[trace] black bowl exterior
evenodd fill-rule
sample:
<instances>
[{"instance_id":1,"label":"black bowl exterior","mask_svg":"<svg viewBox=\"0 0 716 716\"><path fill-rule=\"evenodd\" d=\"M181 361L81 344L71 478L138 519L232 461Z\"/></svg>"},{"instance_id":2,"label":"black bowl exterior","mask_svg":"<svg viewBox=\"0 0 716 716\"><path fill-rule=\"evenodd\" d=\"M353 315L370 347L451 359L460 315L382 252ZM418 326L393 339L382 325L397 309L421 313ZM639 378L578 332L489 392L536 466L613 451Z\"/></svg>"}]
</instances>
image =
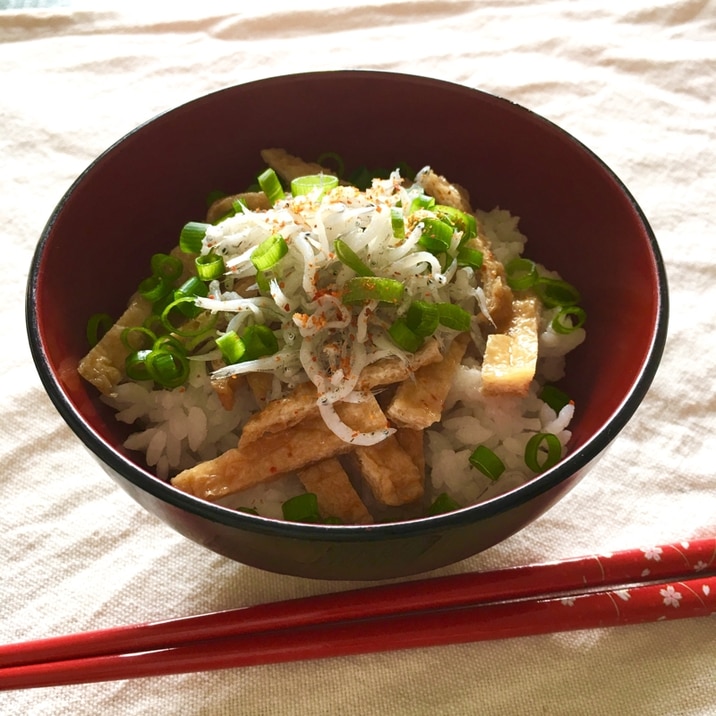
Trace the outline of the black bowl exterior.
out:
<instances>
[{"instance_id":1,"label":"black bowl exterior","mask_svg":"<svg viewBox=\"0 0 716 716\"><path fill-rule=\"evenodd\" d=\"M419 573L468 557L499 542L534 520L576 484L637 409L656 372L666 335L668 304L664 267L655 238L641 210L617 177L581 143L548 121L506 100L447 82L384 72L338 71L278 77L242 85L211 94L166 113L131 132L100 156L73 184L49 220L35 253L28 282L27 317L31 351L47 393L68 424L113 478L139 503L183 534L217 552L250 565L286 574L329 579L378 579ZM488 209L497 204L522 217L520 227L529 238L527 254L559 272L581 289L588 316L588 340L570 356L566 385L578 405L571 454L559 465L528 484L497 499L449 514L411 522L366 527L297 525L248 516L188 496L153 476L120 444L126 433L75 369L86 348L83 328L91 312L106 311L118 316L154 251L171 249L184 222L204 217L204 197L214 190L239 191L251 183L261 168L259 150L280 145L311 160L327 150L341 153L349 170L363 164L375 168L406 162L418 168L425 163L469 189L475 205ZM107 281L108 271L84 269L111 265L117 281Z\"/></svg>"}]
</instances>

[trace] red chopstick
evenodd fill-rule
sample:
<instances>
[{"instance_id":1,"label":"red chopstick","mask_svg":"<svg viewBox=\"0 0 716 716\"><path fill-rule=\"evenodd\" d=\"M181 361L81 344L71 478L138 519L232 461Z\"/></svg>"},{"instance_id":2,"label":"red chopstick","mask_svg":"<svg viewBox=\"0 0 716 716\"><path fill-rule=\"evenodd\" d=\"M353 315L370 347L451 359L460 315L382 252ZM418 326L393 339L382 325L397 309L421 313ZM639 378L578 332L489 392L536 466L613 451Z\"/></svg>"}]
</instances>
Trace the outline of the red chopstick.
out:
<instances>
[{"instance_id":1,"label":"red chopstick","mask_svg":"<svg viewBox=\"0 0 716 716\"><path fill-rule=\"evenodd\" d=\"M81 683L208 670L408 648L432 646L706 615L716 612L716 538L681 543L488 572L427 579L268 604L188 618L123 627L0 647L0 690Z\"/></svg>"}]
</instances>

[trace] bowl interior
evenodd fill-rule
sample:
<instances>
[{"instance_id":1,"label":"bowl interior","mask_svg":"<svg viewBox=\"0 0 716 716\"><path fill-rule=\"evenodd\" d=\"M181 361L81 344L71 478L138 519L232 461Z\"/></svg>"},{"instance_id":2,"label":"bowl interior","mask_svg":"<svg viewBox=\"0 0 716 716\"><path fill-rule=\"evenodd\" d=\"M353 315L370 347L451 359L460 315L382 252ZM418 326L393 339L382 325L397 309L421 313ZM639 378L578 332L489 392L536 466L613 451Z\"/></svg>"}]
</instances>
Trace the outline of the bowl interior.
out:
<instances>
[{"instance_id":1,"label":"bowl interior","mask_svg":"<svg viewBox=\"0 0 716 716\"><path fill-rule=\"evenodd\" d=\"M474 206L485 209L500 206L521 217L520 229L529 237L526 254L554 269L580 289L588 319L588 340L570 356L565 387L578 403L571 454L577 455L598 435L610 440L630 415L651 380L665 329L665 283L654 238L638 207L610 170L570 135L527 110L496 97L456 85L423 78L375 72L345 71L289 76L256 82L217 92L161 115L129 134L95 161L70 189L47 226L33 266L31 308L36 335L51 372L42 376L66 407L87 421L98 439L118 450L124 430L76 373L77 362L86 352L85 323L98 310L117 316L145 273L152 252L172 249L185 222L204 218L207 196L211 191L238 192L251 184L262 167L259 150L278 145L310 160L327 151L340 153L348 170L360 166L392 168L402 161L418 169L426 164L469 189Z\"/></svg>"}]
</instances>

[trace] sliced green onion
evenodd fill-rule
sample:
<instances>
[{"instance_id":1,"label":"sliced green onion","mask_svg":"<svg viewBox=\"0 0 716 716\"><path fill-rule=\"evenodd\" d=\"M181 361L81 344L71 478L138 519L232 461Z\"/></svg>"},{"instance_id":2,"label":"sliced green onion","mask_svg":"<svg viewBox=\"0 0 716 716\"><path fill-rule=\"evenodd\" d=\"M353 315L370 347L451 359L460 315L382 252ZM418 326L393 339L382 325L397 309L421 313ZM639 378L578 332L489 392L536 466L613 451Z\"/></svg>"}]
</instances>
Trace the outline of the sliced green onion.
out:
<instances>
[{"instance_id":1,"label":"sliced green onion","mask_svg":"<svg viewBox=\"0 0 716 716\"><path fill-rule=\"evenodd\" d=\"M295 178L291 182L291 192L293 196L306 195L311 193L316 189L320 190L320 197L338 186L338 177L330 174L315 174L313 175L307 175Z\"/></svg>"},{"instance_id":2,"label":"sliced green onion","mask_svg":"<svg viewBox=\"0 0 716 716\"><path fill-rule=\"evenodd\" d=\"M157 349L149 352L145 359L145 364L148 371L153 380L164 388L175 388L185 383L190 371L189 362L186 356L180 352L161 349Z\"/></svg>"},{"instance_id":3,"label":"sliced green onion","mask_svg":"<svg viewBox=\"0 0 716 716\"><path fill-rule=\"evenodd\" d=\"M569 395L552 384L547 384L542 389L539 395L539 398L552 408L557 414L561 411L563 407L571 402Z\"/></svg>"},{"instance_id":4,"label":"sliced green onion","mask_svg":"<svg viewBox=\"0 0 716 716\"><path fill-rule=\"evenodd\" d=\"M256 282L259 290L262 294L266 294L270 293L270 281L265 272L261 270L258 270L256 276Z\"/></svg>"},{"instance_id":5,"label":"sliced green onion","mask_svg":"<svg viewBox=\"0 0 716 716\"><path fill-rule=\"evenodd\" d=\"M192 221L185 224L181 231L179 239L179 246L182 251L186 253L199 253L201 250L206 231L211 225L207 223L197 222Z\"/></svg>"},{"instance_id":6,"label":"sliced green onion","mask_svg":"<svg viewBox=\"0 0 716 716\"><path fill-rule=\"evenodd\" d=\"M233 331L230 331L217 337L215 341L221 352L225 362L229 365L236 363L242 360L246 352L246 346L242 339Z\"/></svg>"},{"instance_id":7,"label":"sliced green onion","mask_svg":"<svg viewBox=\"0 0 716 716\"><path fill-rule=\"evenodd\" d=\"M232 201L232 207L234 214L238 214L247 213L249 210L248 206L241 198L237 198Z\"/></svg>"},{"instance_id":8,"label":"sliced green onion","mask_svg":"<svg viewBox=\"0 0 716 716\"><path fill-rule=\"evenodd\" d=\"M104 335L113 326L113 321L110 315L106 313L95 313L88 319L86 327L86 335L87 341L90 347L94 347Z\"/></svg>"},{"instance_id":9,"label":"sliced green onion","mask_svg":"<svg viewBox=\"0 0 716 716\"><path fill-rule=\"evenodd\" d=\"M477 222L475 216L454 207L443 205L435 205L434 210L440 219L446 220L458 230L462 232L461 245L477 235Z\"/></svg>"},{"instance_id":10,"label":"sliced green onion","mask_svg":"<svg viewBox=\"0 0 716 716\"><path fill-rule=\"evenodd\" d=\"M564 335L569 334L582 327L586 321L586 313L581 307L575 306L564 306L558 312L552 320L551 325L555 332Z\"/></svg>"},{"instance_id":11,"label":"sliced green onion","mask_svg":"<svg viewBox=\"0 0 716 716\"><path fill-rule=\"evenodd\" d=\"M469 331L471 327L471 314L457 305L445 302L435 304L438 311L440 324L451 329L462 332Z\"/></svg>"},{"instance_id":12,"label":"sliced green onion","mask_svg":"<svg viewBox=\"0 0 716 716\"><path fill-rule=\"evenodd\" d=\"M416 173L412 167L408 163L404 162L398 162L397 167L396 167L400 173L401 177L411 179L409 180L415 179Z\"/></svg>"},{"instance_id":13,"label":"sliced green onion","mask_svg":"<svg viewBox=\"0 0 716 716\"><path fill-rule=\"evenodd\" d=\"M160 315L160 319L162 324L167 331L172 332L184 337L198 337L208 332L218 319L218 314L211 315L208 321L197 321L183 325L186 321L189 312L197 311L198 316L202 310L195 306L196 297L185 295L176 298L165 306ZM181 314L181 320L180 325L175 325L172 321L172 314L175 309Z\"/></svg>"},{"instance_id":14,"label":"sliced green onion","mask_svg":"<svg viewBox=\"0 0 716 716\"><path fill-rule=\"evenodd\" d=\"M136 351L151 345L155 342L157 337L153 331L143 326L133 326L124 328L120 336L122 342L125 347L131 351Z\"/></svg>"},{"instance_id":15,"label":"sliced green onion","mask_svg":"<svg viewBox=\"0 0 716 716\"><path fill-rule=\"evenodd\" d=\"M561 279L557 279L543 276L538 278L534 285L534 289L537 294L544 305L548 307L563 306L572 306L578 304L581 298L579 291L572 285Z\"/></svg>"},{"instance_id":16,"label":"sliced green onion","mask_svg":"<svg viewBox=\"0 0 716 716\"><path fill-rule=\"evenodd\" d=\"M318 507L318 503L317 496L313 493L304 493L291 498L285 501L282 505L282 510L284 519L292 522L314 523L323 522Z\"/></svg>"},{"instance_id":17,"label":"sliced green onion","mask_svg":"<svg viewBox=\"0 0 716 716\"><path fill-rule=\"evenodd\" d=\"M358 276L350 279L346 282L343 303L354 303L373 300L387 303L398 304L402 299L405 288L403 283L394 279L387 278L367 277Z\"/></svg>"},{"instance_id":18,"label":"sliced green onion","mask_svg":"<svg viewBox=\"0 0 716 716\"><path fill-rule=\"evenodd\" d=\"M416 300L411 303L405 315L405 323L416 335L426 337L432 335L439 325L439 309L437 304L427 302L420 300Z\"/></svg>"},{"instance_id":19,"label":"sliced green onion","mask_svg":"<svg viewBox=\"0 0 716 716\"><path fill-rule=\"evenodd\" d=\"M275 266L288 252L288 246L284 238L279 234L274 234L260 243L251 254L251 261L258 271L265 271Z\"/></svg>"},{"instance_id":20,"label":"sliced green onion","mask_svg":"<svg viewBox=\"0 0 716 716\"><path fill-rule=\"evenodd\" d=\"M239 512L256 516L259 516L259 512L254 508L250 507L234 507L233 509L238 512Z\"/></svg>"},{"instance_id":21,"label":"sliced green onion","mask_svg":"<svg viewBox=\"0 0 716 716\"><path fill-rule=\"evenodd\" d=\"M403 211L401 206L393 206L391 209L391 226L394 237L400 239L405 239L405 224Z\"/></svg>"},{"instance_id":22,"label":"sliced green onion","mask_svg":"<svg viewBox=\"0 0 716 716\"><path fill-rule=\"evenodd\" d=\"M195 264L198 278L203 281L209 281L220 278L225 273L225 265L223 257L220 254L210 253L198 256L195 260Z\"/></svg>"},{"instance_id":23,"label":"sliced green onion","mask_svg":"<svg viewBox=\"0 0 716 716\"><path fill-rule=\"evenodd\" d=\"M151 378L146 362L146 357L152 352L150 348L130 353L125 360L125 373L130 380L141 381L150 380Z\"/></svg>"},{"instance_id":24,"label":"sliced green onion","mask_svg":"<svg viewBox=\"0 0 716 716\"><path fill-rule=\"evenodd\" d=\"M186 356L187 351L184 345L175 335L169 334L165 334L157 337L152 346L152 350L162 349L162 350L178 352Z\"/></svg>"},{"instance_id":25,"label":"sliced green onion","mask_svg":"<svg viewBox=\"0 0 716 716\"><path fill-rule=\"evenodd\" d=\"M334 249L337 256L341 262L353 270L358 276L367 277L371 277L375 275L373 271L369 268L351 248L346 242L337 238L334 242Z\"/></svg>"},{"instance_id":26,"label":"sliced green onion","mask_svg":"<svg viewBox=\"0 0 716 716\"><path fill-rule=\"evenodd\" d=\"M139 294L150 302L155 303L171 293L172 289L172 283L160 275L153 274L141 281L137 289Z\"/></svg>"},{"instance_id":27,"label":"sliced green onion","mask_svg":"<svg viewBox=\"0 0 716 716\"><path fill-rule=\"evenodd\" d=\"M451 245L454 229L452 225L437 218L427 217L421 221L422 227L422 233L418 243L422 247L433 253L439 253L447 251Z\"/></svg>"},{"instance_id":28,"label":"sliced green onion","mask_svg":"<svg viewBox=\"0 0 716 716\"><path fill-rule=\"evenodd\" d=\"M183 269L183 265L180 259L175 256L162 253L155 253L151 258L150 263L152 274L165 279L170 282L176 280L181 276Z\"/></svg>"},{"instance_id":29,"label":"sliced green onion","mask_svg":"<svg viewBox=\"0 0 716 716\"><path fill-rule=\"evenodd\" d=\"M426 194L420 194L412 199L409 209L408 214L411 214L415 211L422 209L432 210L435 206L436 203L434 198Z\"/></svg>"},{"instance_id":30,"label":"sliced green onion","mask_svg":"<svg viewBox=\"0 0 716 716\"><path fill-rule=\"evenodd\" d=\"M278 351L278 342L276 337L272 330L267 326L262 324L257 324L246 328L241 337L245 347L244 360L253 360L265 356L272 355Z\"/></svg>"},{"instance_id":31,"label":"sliced green onion","mask_svg":"<svg viewBox=\"0 0 716 716\"><path fill-rule=\"evenodd\" d=\"M226 197L226 193L220 190L211 190L206 196L205 200L205 204L207 208L209 207L217 201Z\"/></svg>"},{"instance_id":32,"label":"sliced green onion","mask_svg":"<svg viewBox=\"0 0 716 716\"><path fill-rule=\"evenodd\" d=\"M458 266L465 267L470 267L478 271L482 267L483 259L483 254L481 251L465 246L461 246L458 251L457 258Z\"/></svg>"},{"instance_id":33,"label":"sliced green onion","mask_svg":"<svg viewBox=\"0 0 716 716\"><path fill-rule=\"evenodd\" d=\"M284 198L285 194L280 181L275 171L271 168L266 168L258 177L258 182L261 189L266 195L271 205Z\"/></svg>"},{"instance_id":34,"label":"sliced green onion","mask_svg":"<svg viewBox=\"0 0 716 716\"><path fill-rule=\"evenodd\" d=\"M514 290L524 290L528 289L534 285L538 278L537 268L534 262L529 259L523 258L516 258L505 264L506 279L509 286Z\"/></svg>"},{"instance_id":35,"label":"sliced green onion","mask_svg":"<svg viewBox=\"0 0 716 716\"><path fill-rule=\"evenodd\" d=\"M435 498L435 499L428 509L427 514L431 516L442 514L454 511L460 508L460 505L451 497L446 493L442 493Z\"/></svg>"},{"instance_id":36,"label":"sliced green onion","mask_svg":"<svg viewBox=\"0 0 716 716\"><path fill-rule=\"evenodd\" d=\"M412 353L416 352L422 345L424 341L423 337L418 335L407 326L405 319L401 317L395 320L388 329L389 334L396 345L403 350Z\"/></svg>"},{"instance_id":37,"label":"sliced green onion","mask_svg":"<svg viewBox=\"0 0 716 716\"><path fill-rule=\"evenodd\" d=\"M319 165L324 166L333 164L335 169L335 173L337 177L343 176L345 168L345 164L342 156L335 152L329 152L325 152L319 155L316 161Z\"/></svg>"},{"instance_id":38,"label":"sliced green onion","mask_svg":"<svg viewBox=\"0 0 716 716\"><path fill-rule=\"evenodd\" d=\"M469 457L469 461L472 466L476 468L491 480L497 481L504 471L505 466L501 459L489 448L483 445L479 445Z\"/></svg>"},{"instance_id":39,"label":"sliced green onion","mask_svg":"<svg viewBox=\"0 0 716 716\"><path fill-rule=\"evenodd\" d=\"M366 166L361 166L352 173L349 178L349 183L361 190L365 190L371 186L372 181L374 174L369 171Z\"/></svg>"},{"instance_id":40,"label":"sliced green onion","mask_svg":"<svg viewBox=\"0 0 716 716\"><path fill-rule=\"evenodd\" d=\"M557 436L551 433L536 433L526 444L524 456L525 463L529 469L536 473L540 473L552 467L559 462L562 452L562 446Z\"/></svg>"},{"instance_id":41,"label":"sliced green onion","mask_svg":"<svg viewBox=\"0 0 716 716\"><path fill-rule=\"evenodd\" d=\"M206 297L208 294L208 287L199 277L191 277L186 281L177 289L173 292L175 307L186 316L191 317L196 317L203 310L193 304L196 297ZM178 301L184 298L190 298L192 302L186 301Z\"/></svg>"}]
</instances>

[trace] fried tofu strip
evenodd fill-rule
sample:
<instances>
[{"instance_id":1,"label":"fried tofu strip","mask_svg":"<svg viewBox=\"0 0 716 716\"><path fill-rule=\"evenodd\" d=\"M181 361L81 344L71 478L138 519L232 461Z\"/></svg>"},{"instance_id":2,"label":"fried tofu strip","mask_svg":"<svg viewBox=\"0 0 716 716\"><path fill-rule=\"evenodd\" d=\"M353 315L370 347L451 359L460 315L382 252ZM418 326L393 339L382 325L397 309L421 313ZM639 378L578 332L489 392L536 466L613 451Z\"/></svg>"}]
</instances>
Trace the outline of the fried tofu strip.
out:
<instances>
[{"instance_id":1,"label":"fried tofu strip","mask_svg":"<svg viewBox=\"0 0 716 716\"><path fill-rule=\"evenodd\" d=\"M469 334L465 333L457 336L453 341L447 351L443 361L421 367L415 374L414 379L405 381L399 385L386 413L392 422L398 426L421 430L440 420L444 404L455 374L461 362L469 340Z\"/></svg>"},{"instance_id":2,"label":"fried tofu strip","mask_svg":"<svg viewBox=\"0 0 716 716\"><path fill-rule=\"evenodd\" d=\"M267 433L280 432L298 424L305 418L318 415L317 399L318 395L315 387L311 382L298 385L287 397L271 401L260 411L251 416L243 428L239 442L240 446L249 444ZM400 382L406 379L422 366L442 360L437 341L432 338L415 354L412 361L407 365L397 357L386 358L368 366L363 371L355 389L365 391L376 387ZM252 381L260 381L259 374L248 374L249 383L256 395L256 390Z\"/></svg>"},{"instance_id":3,"label":"fried tofu strip","mask_svg":"<svg viewBox=\"0 0 716 716\"><path fill-rule=\"evenodd\" d=\"M305 418L318 416L319 412L317 404L317 391L312 382L299 384L288 396L269 402L264 409L252 415L243 427L239 441L239 447L245 446L260 439L264 435L282 432L301 423Z\"/></svg>"},{"instance_id":4,"label":"fried tofu strip","mask_svg":"<svg viewBox=\"0 0 716 716\"><path fill-rule=\"evenodd\" d=\"M324 516L336 517L346 524L369 524L373 522L373 518L353 487L347 474L337 458L329 458L298 471L297 475L307 491L316 494L320 513Z\"/></svg>"},{"instance_id":5,"label":"fried tofu strip","mask_svg":"<svg viewBox=\"0 0 716 716\"><path fill-rule=\"evenodd\" d=\"M230 450L212 460L201 463L180 473L172 479L172 484L179 489L202 499L214 500L271 480L287 472L299 470L309 465L351 451L355 446L340 439L327 426L319 415L307 418L291 430L266 434L257 440ZM387 428L387 421L376 400L371 395L366 401L358 403L340 403L335 406L342 421L357 432L371 432Z\"/></svg>"},{"instance_id":6,"label":"fried tofu strip","mask_svg":"<svg viewBox=\"0 0 716 716\"><path fill-rule=\"evenodd\" d=\"M394 434L372 446L357 446L354 452L361 475L377 501L386 506L399 506L413 502L424 495L424 481L420 472L408 453L400 445Z\"/></svg>"},{"instance_id":7,"label":"fried tofu strip","mask_svg":"<svg viewBox=\"0 0 716 716\"><path fill-rule=\"evenodd\" d=\"M281 179L285 182L289 182L298 177L314 174L324 174L335 175L335 172L316 163L307 162L299 157L292 155L282 148L268 148L261 151L261 156L268 166L275 170Z\"/></svg>"},{"instance_id":8,"label":"fried tofu strip","mask_svg":"<svg viewBox=\"0 0 716 716\"><path fill-rule=\"evenodd\" d=\"M249 210L256 211L267 210L271 208L271 204L263 191L257 192L244 192L220 198L212 203L207 212L206 219L208 223L215 223L234 210L234 203L238 201L246 205Z\"/></svg>"},{"instance_id":9,"label":"fried tofu strip","mask_svg":"<svg viewBox=\"0 0 716 716\"><path fill-rule=\"evenodd\" d=\"M513 307L513 293L507 282L506 274L503 264L494 256L488 240L482 233L478 222L478 235L467 242L467 246L481 252L483 256L483 262L480 270L482 283L484 289L487 308L491 320L498 332L504 332L512 319Z\"/></svg>"},{"instance_id":10,"label":"fried tofu strip","mask_svg":"<svg viewBox=\"0 0 716 716\"><path fill-rule=\"evenodd\" d=\"M525 299L515 300L513 306L513 317L506 333L489 335L482 367L482 390L486 395L507 394L519 396L526 395L535 374L538 351L538 321L539 307L537 298L531 297Z\"/></svg>"},{"instance_id":11,"label":"fried tofu strip","mask_svg":"<svg viewBox=\"0 0 716 716\"><path fill-rule=\"evenodd\" d=\"M424 447L424 431L407 428L397 428L395 435L397 440L400 445L410 457L417 468L422 478L424 478L426 469Z\"/></svg>"},{"instance_id":12,"label":"fried tofu strip","mask_svg":"<svg viewBox=\"0 0 716 716\"><path fill-rule=\"evenodd\" d=\"M492 251L488 239L481 233L478 223L478 235L470 240L466 245L481 252L483 256L481 271L482 282L485 292L487 308L493 323L499 332L503 332L511 319L513 294L507 283L504 268L501 262L497 260ZM450 182L443 176L437 174L428 167L420 172L416 179L430 196L434 197L438 203L453 207L474 215L470 200L469 193L461 186Z\"/></svg>"},{"instance_id":13,"label":"fried tofu strip","mask_svg":"<svg viewBox=\"0 0 716 716\"><path fill-rule=\"evenodd\" d=\"M469 193L464 187L450 182L443 176L436 174L431 168L427 167L420 171L416 178L416 182L420 184L426 193L431 196L440 204L452 207L471 214L473 213L470 202Z\"/></svg>"},{"instance_id":14,"label":"fried tofu strip","mask_svg":"<svg viewBox=\"0 0 716 716\"><path fill-rule=\"evenodd\" d=\"M116 322L79 363L78 371L83 378L93 385L103 394L110 394L118 383L125 377L125 360L130 351L122 341L122 334L125 328L141 326L151 313L152 304L136 292L131 298L126 309ZM189 277L194 266L194 255L182 252L178 247L171 251L171 255L181 260L183 265L182 281Z\"/></svg>"}]
</instances>

